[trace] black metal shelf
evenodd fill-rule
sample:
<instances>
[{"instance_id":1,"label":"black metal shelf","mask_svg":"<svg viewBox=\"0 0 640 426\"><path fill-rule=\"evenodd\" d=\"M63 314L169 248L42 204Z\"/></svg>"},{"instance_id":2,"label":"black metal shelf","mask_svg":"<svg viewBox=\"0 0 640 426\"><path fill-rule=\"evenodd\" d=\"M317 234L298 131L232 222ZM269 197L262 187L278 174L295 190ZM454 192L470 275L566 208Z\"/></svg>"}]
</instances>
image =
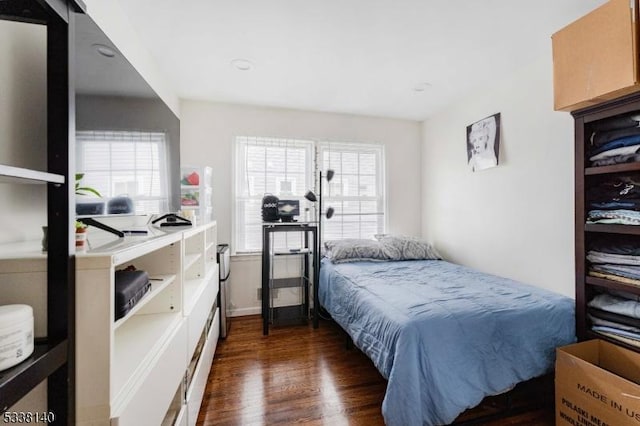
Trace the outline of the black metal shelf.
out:
<instances>
[{"instance_id":1,"label":"black metal shelf","mask_svg":"<svg viewBox=\"0 0 640 426\"><path fill-rule=\"evenodd\" d=\"M278 251L273 253L274 256L286 256L303 255L311 253L310 249L304 248L306 249L301 249L295 250L297 249L293 249L286 251Z\"/></svg>"},{"instance_id":2,"label":"black metal shelf","mask_svg":"<svg viewBox=\"0 0 640 426\"><path fill-rule=\"evenodd\" d=\"M289 223L263 223L262 282L262 302L263 334L268 336L269 324L280 325L295 323L304 323L308 321L309 315L309 290L312 283L311 272L317 277L317 268L319 264L317 253L311 248L317 246L317 225L305 222L293 222ZM297 256L301 264L300 274L294 277L280 278L273 278L273 263L278 256ZM304 245L298 249L290 250L274 250L272 242L272 233L290 232L303 233ZM300 304L278 307L272 306L271 291L283 288L300 288L302 300ZM314 295L314 300L316 300L317 285L313 285ZM317 327L317 316L314 311L314 327Z\"/></svg>"},{"instance_id":3,"label":"black metal shelf","mask_svg":"<svg viewBox=\"0 0 640 426\"><path fill-rule=\"evenodd\" d=\"M38 171L30 169L15 167L0 164L0 182L5 183L39 184L51 183L58 184L65 184L65 177L62 175Z\"/></svg>"},{"instance_id":4,"label":"black metal shelf","mask_svg":"<svg viewBox=\"0 0 640 426\"><path fill-rule=\"evenodd\" d=\"M74 45L75 13L84 11L85 6L83 0L0 0L0 19L46 25L46 91L43 95L47 104L46 145L42 151L47 160L46 172L0 164L0 183L19 184L46 184L47 223L48 227L47 285L47 331L49 344L36 342L33 354L20 364L0 373L0 402L4 411L17 402L47 377L47 409L55 414L55 424L75 424L75 373L74 356L75 338L74 334L75 298L75 260L70 231L73 218L69 208L73 201L73 164L70 160L74 149L73 140L68 137L75 132L72 118L75 113L73 101L75 95L74 84L70 77L73 73L74 62L69 49Z\"/></svg>"},{"instance_id":5,"label":"black metal shelf","mask_svg":"<svg viewBox=\"0 0 640 426\"><path fill-rule=\"evenodd\" d=\"M294 288L303 286L310 281L308 277L300 276L302 277L280 278L271 279L271 288L273 289L290 288Z\"/></svg>"},{"instance_id":6,"label":"black metal shelf","mask_svg":"<svg viewBox=\"0 0 640 426\"><path fill-rule=\"evenodd\" d=\"M57 344L53 345L45 343L35 344L34 351L30 357L19 364L7 370L0 372L0 403L3 412L27 394L31 389L37 385L67 362L67 355L68 341L65 340Z\"/></svg>"},{"instance_id":7,"label":"black metal shelf","mask_svg":"<svg viewBox=\"0 0 640 426\"><path fill-rule=\"evenodd\" d=\"M270 308L272 319L274 325L283 325L304 324L308 323L307 315L306 317L304 310L304 305L290 305L288 306L274 307Z\"/></svg>"}]
</instances>

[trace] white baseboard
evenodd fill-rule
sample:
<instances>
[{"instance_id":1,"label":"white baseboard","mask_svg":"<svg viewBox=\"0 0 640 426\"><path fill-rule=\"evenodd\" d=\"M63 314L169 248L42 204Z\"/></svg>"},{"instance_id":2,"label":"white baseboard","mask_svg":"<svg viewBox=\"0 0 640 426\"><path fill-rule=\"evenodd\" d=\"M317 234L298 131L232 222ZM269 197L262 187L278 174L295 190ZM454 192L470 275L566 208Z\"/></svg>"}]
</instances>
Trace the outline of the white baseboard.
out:
<instances>
[{"instance_id":1,"label":"white baseboard","mask_svg":"<svg viewBox=\"0 0 640 426\"><path fill-rule=\"evenodd\" d=\"M261 307L250 307L248 308L243 308L235 309L230 312L230 316L233 317L245 316L252 315L257 315L261 314Z\"/></svg>"}]
</instances>

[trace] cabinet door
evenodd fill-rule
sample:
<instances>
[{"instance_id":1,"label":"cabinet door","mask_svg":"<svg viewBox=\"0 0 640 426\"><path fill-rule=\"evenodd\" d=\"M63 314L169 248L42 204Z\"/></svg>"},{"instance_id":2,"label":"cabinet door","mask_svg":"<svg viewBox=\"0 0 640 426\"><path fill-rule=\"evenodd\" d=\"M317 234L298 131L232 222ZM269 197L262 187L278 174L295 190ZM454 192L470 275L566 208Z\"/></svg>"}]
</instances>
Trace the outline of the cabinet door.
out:
<instances>
[{"instance_id":1,"label":"cabinet door","mask_svg":"<svg viewBox=\"0 0 640 426\"><path fill-rule=\"evenodd\" d=\"M638 90L637 49L637 26L638 0L612 0L552 35L553 49L554 81L554 105L556 110L571 111L599 103Z\"/></svg>"}]
</instances>

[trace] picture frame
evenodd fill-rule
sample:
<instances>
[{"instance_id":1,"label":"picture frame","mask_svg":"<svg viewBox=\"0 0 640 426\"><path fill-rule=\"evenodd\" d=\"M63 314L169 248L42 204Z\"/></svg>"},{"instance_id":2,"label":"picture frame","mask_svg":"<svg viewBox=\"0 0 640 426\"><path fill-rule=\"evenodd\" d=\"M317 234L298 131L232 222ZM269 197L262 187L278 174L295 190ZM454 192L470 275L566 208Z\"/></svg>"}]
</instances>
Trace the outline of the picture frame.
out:
<instances>
[{"instance_id":1,"label":"picture frame","mask_svg":"<svg viewBox=\"0 0 640 426\"><path fill-rule=\"evenodd\" d=\"M473 172L483 170L498 166L500 138L501 113L496 113L473 123L467 127L466 139L467 153L467 161Z\"/></svg>"}]
</instances>

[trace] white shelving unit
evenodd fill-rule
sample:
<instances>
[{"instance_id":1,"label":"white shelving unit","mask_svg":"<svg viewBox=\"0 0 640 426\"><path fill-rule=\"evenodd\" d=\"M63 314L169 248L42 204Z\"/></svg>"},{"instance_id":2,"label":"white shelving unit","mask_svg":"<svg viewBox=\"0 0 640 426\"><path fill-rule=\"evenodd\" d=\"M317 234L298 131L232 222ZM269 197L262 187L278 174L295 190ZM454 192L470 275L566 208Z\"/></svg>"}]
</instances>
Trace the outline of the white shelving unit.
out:
<instances>
[{"instance_id":1,"label":"white shelving unit","mask_svg":"<svg viewBox=\"0 0 640 426\"><path fill-rule=\"evenodd\" d=\"M212 310L211 306L217 306L216 302L219 290L218 273L218 266L216 262L215 248L211 256L211 247L216 247L217 243L216 227L207 227L204 232L185 232L184 239L184 256L194 260L184 270L184 286L183 311L188 319L187 332L187 355L188 363L185 378L185 391L187 410L187 424L195 425L219 335L219 309Z\"/></svg>"},{"instance_id":2,"label":"white shelving unit","mask_svg":"<svg viewBox=\"0 0 640 426\"><path fill-rule=\"evenodd\" d=\"M186 211L193 210L198 223L205 223L213 220L212 194L212 167L204 166L205 167L183 165L181 168L181 210Z\"/></svg>"},{"instance_id":3,"label":"white shelving unit","mask_svg":"<svg viewBox=\"0 0 640 426\"><path fill-rule=\"evenodd\" d=\"M182 230L157 231L141 237L109 238L76 257L76 425L195 425L219 335L219 311L216 302L219 288L216 258L217 226L214 221L206 224ZM41 252L39 241L0 246L0 304L27 303L34 307L36 337L46 336L47 326L46 255ZM148 272L152 289L123 317L114 322L115 271L131 265Z\"/></svg>"},{"instance_id":4,"label":"white shelving unit","mask_svg":"<svg viewBox=\"0 0 640 426\"><path fill-rule=\"evenodd\" d=\"M206 382L219 334L219 326L214 326L218 315L216 301L218 290L218 275L214 255L212 259L205 248L215 244L217 234L215 221L203 225L146 237L125 237L121 244L108 244L109 251L98 247L78 256L76 270L78 284L76 325L77 405L77 424L158 425L186 424L195 425L204 390L194 385ZM114 321L114 289L115 271L131 266L148 272L152 289L121 319ZM193 359L202 368L193 374Z\"/></svg>"}]
</instances>

